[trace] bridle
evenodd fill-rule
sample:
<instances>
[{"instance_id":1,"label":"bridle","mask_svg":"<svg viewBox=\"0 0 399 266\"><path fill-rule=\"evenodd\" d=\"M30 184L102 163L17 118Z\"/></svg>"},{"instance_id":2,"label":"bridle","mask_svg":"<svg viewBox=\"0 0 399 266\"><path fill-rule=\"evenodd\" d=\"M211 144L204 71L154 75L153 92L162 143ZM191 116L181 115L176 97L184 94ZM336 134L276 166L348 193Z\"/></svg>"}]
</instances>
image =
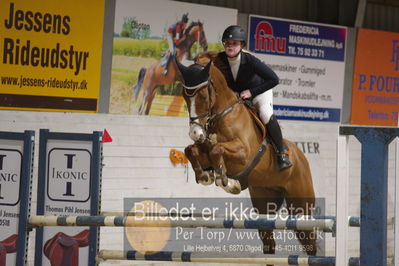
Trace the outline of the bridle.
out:
<instances>
[{"instance_id":1,"label":"bridle","mask_svg":"<svg viewBox=\"0 0 399 266\"><path fill-rule=\"evenodd\" d=\"M198 121L202 118L208 116L208 117L207 121L208 121L211 113L211 109L213 105L212 100L211 94L211 90L210 85L211 87L212 82L209 78L208 80L195 86L191 87L189 87L183 84L184 90L184 94L189 98L193 97L199 93L201 91L206 88L208 91L208 109L200 114L194 117L189 114L190 125L196 125L202 128L205 133L207 128L207 123L203 125L196 121Z\"/></svg>"},{"instance_id":2,"label":"bridle","mask_svg":"<svg viewBox=\"0 0 399 266\"><path fill-rule=\"evenodd\" d=\"M206 139L209 139L209 131L216 125L219 120L233 110L236 104L241 104L245 102L241 98L237 97L237 101L235 101L224 109L219 113L212 113L212 108L214 104L212 101L211 92L212 94L213 81L209 78L208 80L195 86L191 87L185 86L183 83L184 90L184 94L188 97L194 97L197 93L206 88L208 91L208 109L197 116L193 117L189 113L190 125L197 125L203 130L206 135ZM199 123L199 119L203 118L207 116L206 122L203 124ZM187 90L194 91L189 93Z\"/></svg>"}]
</instances>

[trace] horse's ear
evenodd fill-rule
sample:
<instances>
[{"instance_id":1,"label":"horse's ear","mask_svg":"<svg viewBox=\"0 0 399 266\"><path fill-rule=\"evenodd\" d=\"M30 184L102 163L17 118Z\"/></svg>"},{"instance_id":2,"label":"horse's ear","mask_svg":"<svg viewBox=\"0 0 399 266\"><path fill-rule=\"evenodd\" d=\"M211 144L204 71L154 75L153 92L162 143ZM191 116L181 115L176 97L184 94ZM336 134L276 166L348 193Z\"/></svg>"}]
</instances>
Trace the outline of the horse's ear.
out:
<instances>
[{"instance_id":1,"label":"horse's ear","mask_svg":"<svg viewBox=\"0 0 399 266\"><path fill-rule=\"evenodd\" d=\"M216 51L207 51L199 54L194 58L194 62L200 64L204 65L204 64L208 63L208 60L213 61L214 61L218 54Z\"/></svg>"}]
</instances>

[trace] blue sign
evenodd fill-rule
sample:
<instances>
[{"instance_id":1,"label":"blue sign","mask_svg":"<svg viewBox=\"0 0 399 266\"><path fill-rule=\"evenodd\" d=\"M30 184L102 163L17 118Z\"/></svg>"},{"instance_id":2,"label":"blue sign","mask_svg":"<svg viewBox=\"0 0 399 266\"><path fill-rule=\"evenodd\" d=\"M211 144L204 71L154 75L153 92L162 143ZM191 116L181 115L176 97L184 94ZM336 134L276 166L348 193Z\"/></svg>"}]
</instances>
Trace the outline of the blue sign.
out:
<instances>
[{"instance_id":1,"label":"blue sign","mask_svg":"<svg viewBox=\"0 0 399 266\"><path fill-rule=\"evenodd\" d=\"M311 121L326 122L340 122L340 109L336 108L329 108L307 107L293 106L273 105L274 113L278 119L291 120Z\"/></svg>"},{"instance_id":2,"label":"blue sign","mask_svg":"<svg viewBox=\"0 0 399 266\"><path fill-rule=\"evenodd\" d=\"M294 21L273 19L262 17L250 16L249 27L249 34L248 38L249 42L248 49L253 52L258 53L296 57L309 58L337 61L344 61L345 53L346 28L298 22Z\"/></svg>"}]
</instances>

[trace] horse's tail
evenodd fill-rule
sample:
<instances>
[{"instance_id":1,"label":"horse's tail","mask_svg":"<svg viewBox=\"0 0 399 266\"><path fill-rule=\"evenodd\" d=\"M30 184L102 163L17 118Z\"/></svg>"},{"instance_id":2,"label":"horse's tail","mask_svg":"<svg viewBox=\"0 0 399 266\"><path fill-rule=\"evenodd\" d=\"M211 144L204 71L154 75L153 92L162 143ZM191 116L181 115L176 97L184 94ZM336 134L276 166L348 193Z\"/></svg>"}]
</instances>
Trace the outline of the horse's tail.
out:
<instances>
[{"instance_id":1,"label":"horse's tail","mask_svg":"<svg viewBox=\"0 0 399 266\"><path fill-rule=\"evenodd\" d=\"M135 97L135 100L136 102L139 95L141 87L143 83L144 77L146 73L147 69L144 67L142 67L139 72L138 77L137 83L135 87L133 88Z\"/></svg>"}]
</instances>

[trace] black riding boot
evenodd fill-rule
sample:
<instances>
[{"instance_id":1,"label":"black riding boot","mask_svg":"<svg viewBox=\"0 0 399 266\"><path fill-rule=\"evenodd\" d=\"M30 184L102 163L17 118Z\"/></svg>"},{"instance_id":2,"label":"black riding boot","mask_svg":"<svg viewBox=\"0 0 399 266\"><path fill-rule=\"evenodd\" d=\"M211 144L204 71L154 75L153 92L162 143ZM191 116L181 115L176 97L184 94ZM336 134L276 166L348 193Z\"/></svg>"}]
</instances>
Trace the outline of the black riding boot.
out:
<instances>
[{"instance_id":1,"label":"black riding boot","mask_svg":"<svg viewBox=\"0 0 399 266\"><path fill-rule=\"evenodd\" d=\"M286 152L289 148L284 145L282 135L281 129L275 116L273 115L272 115L269 121L266 125L267 133L271 141L273 142L276 154L278 166L280 171L288 168L292 166L292 164L289 159L287 152Z\"/></svg>"}]
</instances>

